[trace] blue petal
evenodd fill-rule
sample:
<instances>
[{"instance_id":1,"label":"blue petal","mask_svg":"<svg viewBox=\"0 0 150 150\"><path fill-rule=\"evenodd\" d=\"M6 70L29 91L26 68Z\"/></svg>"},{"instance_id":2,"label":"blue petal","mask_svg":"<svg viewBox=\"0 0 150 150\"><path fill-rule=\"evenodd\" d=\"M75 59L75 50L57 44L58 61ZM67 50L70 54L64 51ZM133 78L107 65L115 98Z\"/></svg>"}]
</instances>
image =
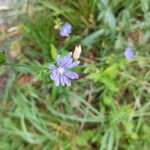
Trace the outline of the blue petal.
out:
<instances>
[{"instance_id":1,"label":"blue petal","mask_svg":"<svg viewBox=\"0 0 150 150\"><path fill-rule=\"evenodd\" d=\"M55 80L54 78L56 86L59 86L60 84L60 77L59 73L58 73L55 78Z\"/></svg>"},{"instance_id":2,"label":"blue petal","mask_svg":"<svg viewBox=\"0 0 150 150\"><path fill-rule=\"evenodd\" d=\"M63 76L64 81L66 85L70 86L71 84L70 80L65 76Z\"/></svg>"},{"instance_id":3,"label":"blue petal","mask_svg":"<svg viewBox=\"0 0 150 150\"><path fill-rule=\"evenodd\" d=\"M76 61L67 66L67 68L71 68L76 66L79 65L80 61Z\"/></svg>"},{"instance_id":4,"label":"blue petal","mask_svg":"<svg viewBox=\"0 0 150 150\"><path fill-rule=\"evenodd\" d=\"M55 70L53 70L52 74L50 76L51 79L54 80L57 74L57 71Z\"/></svg>"},{"instance_id":5,"label":"blue petal","mask_svg":"<svg viewBox=\"0 0 150 150\"><path fill-rule=\"evenodd\" d=\"M68 38L69 34L66 29L62 29L61 28L60 35L64 37L67 36Z\"/></svg>"},{"instance_id":6,"label":"blue petal","mask_svg":"<svg viewBox=\"0 0 150 150\"><path fill-rule=\"evenodd\" d=\"M71 51L68 55L68 57L71 57L72 56L72 52Z\"/></svg>"},{"instance_id":7,"label":"blue petal","mask_svg":"<svg viewBox=\"0 0 150 150\"><path fill-rule=\"evenodd\" d=\"M48 67L48 69L52 70L56 69L56 66L52 64L51 63Z\"/></svg>"},{"instance_id":8,"label":"blue petal","mask_svg":"<svg viewBox=\"0 0 150 150\"><path fill-rule=\"evenodd\" d=\"M54 70L51 75L50 74L51 79L55 81L56 86L59 86L60 82L60 75L57 70Z\"/></svg>"},{"instance_id":9,"label":"blue petal","mask_svg":"<svg viewBox=\"0 0 150 150\"><path fill-rule=\"evenodd\" d=\"M60 79L62 86L66 85L65 84L64 78L61 74Z\"/></svg>"},{"instance_id":10,"label":"blue petal","mask_svg":"<svg viewBox=\"0 0 150 150\"><path fill-rule=\"evenodd\" d=\"M79 77L78 74L74 73L76 72L67 71L66 73L65 71L65 75L70 78L73 79L77 79Z\"/></svg>"},{"instance_id":11,"label":"blue petal","mask_svg":"<svg viewBox=\"0 0 150 150\"><path fill-rule=\"evenodd\" d=\"M72 26L70 25L72 24L66 23L62 26L68 30L71 30Z\"/></svg>"},{"instance_id":12,"label":"blue petal","mask_svg":"<svg viewBox=\"0 0 150 150\"><path fill-rule=\"evenodd\" d=\"M56 59L57 65L61 65L62 61L62 58L59 54Z\"/></svg>"},{"instance_id":13,"label":"blue petal","mask_svg":"<svg viewBox=\"0 0 150 150\"><path fill-rule=\"evenodd\" d=\"M62 61L61 66L67 68L67 66L71 64L73 60L71 57L72 55L72 53L70 53L66 55L62 58Z\"/></svg>"}]
</instances>

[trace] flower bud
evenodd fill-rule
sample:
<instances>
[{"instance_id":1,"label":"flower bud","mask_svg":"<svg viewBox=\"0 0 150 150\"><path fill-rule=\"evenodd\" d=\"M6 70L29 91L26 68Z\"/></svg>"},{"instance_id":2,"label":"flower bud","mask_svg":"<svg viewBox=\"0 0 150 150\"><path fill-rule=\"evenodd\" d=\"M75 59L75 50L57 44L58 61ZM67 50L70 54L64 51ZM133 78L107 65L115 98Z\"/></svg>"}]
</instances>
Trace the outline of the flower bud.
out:
<instances>
[{"instance_id":1,"label":"flower bud","mask_svg":"<svg viewBox=\"0 0 150 150\"><path fill-rule=\"evenodd\" d=\"M78 60L80 56L82 50L81 45L77 45L79 46L76 46L73 54L73 58L76 60Z\"/></svg>"}]
</instances>

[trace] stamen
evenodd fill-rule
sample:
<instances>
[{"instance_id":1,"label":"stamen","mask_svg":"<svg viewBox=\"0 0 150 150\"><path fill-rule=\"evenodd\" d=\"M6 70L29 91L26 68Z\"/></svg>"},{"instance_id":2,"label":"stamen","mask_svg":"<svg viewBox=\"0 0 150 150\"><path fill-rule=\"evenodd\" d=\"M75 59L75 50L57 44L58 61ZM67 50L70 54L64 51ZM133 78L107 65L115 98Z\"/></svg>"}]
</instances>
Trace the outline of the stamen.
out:
<instances>
[{"instance_id":1,"label":"stamen","mask_svg":"<svg viewBox=\"0 0 150 150\"><path fill-rule=\"evenodd\" d=\"M65 68L59 67L58 70L59 73L63 75L65 70L63 69Z\"/></svg>"}]
</instances>

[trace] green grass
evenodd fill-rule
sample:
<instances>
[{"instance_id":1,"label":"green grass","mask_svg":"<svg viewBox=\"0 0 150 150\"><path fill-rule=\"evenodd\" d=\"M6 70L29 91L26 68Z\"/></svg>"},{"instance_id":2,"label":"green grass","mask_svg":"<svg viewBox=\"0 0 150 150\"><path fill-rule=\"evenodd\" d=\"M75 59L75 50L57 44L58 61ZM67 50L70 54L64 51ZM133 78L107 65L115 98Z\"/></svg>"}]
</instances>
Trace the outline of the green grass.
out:
<instances>
[{"instance_id":1,"label":"green grass","mask_svg":"<svg viewBox=\"0 0 150 150\"><path fill-rule=\"evenodd\" d=\"M124 1L118 0L47 0L38 1L32 6L31 2L29 6L29 17L26 13L22 19L22 23L19 25L21 34L15 45L21 46L21 50L15 63L8 64L0 68L2 73L11 70L5 86L5 90L3 99L0 103L0 150L33 150L85 150L148 150L150 146L150 54L150 19L150 5L149 0L128 0ZM48 64L55 62L55 56L72 50L76 44L82 44L81 65L76 69L80 76L78 80L72 82L71 87L56 87L54 83L49 77L49 72L47 69ZM72 34L66 39L59 36L59 27L66 22L72 23L73 29ZM131 44L136 53L136 57L130 60L126 60L123 55L124 49Z\"/></svg>"}]
</instances>

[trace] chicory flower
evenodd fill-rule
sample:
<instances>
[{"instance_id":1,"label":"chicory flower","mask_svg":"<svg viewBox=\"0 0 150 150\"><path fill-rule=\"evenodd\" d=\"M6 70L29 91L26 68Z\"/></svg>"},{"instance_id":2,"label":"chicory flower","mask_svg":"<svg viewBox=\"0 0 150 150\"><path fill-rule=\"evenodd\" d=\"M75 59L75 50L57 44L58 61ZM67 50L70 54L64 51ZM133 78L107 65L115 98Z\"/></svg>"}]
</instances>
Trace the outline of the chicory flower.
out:
<instances>
[{"instance_id":1,"label":"chicory flower","mask_svg":"<svg viewBox=\"0 0 150 150\"><path fill-rule=\"evenodd\" d=\"M126 49L125 47L124 56L128 59L133 58L135 56L135 52L134 51L131 47L127 47Z\"/></svg>"},{"instance_id":2,"label":"chicory flower","mask_svg":"<svg viewBox=\"0 0 150 150\"><path fill-rule=\"evenodd\" d=\"M62 37L66 37L64 36L68 37L72 30L72 28L71 24L67 23L66 23L61 27L60 32L60 34Z\"/></svg>"},{"instance_id":3,"label":"chicory flower","mask_svg":"<svg viewBox=\"0 0 150 150\"><path fill-rule=\"evenodd\" d=\"M51 79L55 81L56 86L62 85L62 86L66 85L70 86L71 84L70 78L71 79L77 79L79 77L77 73L76 75L76 73L69 70L69 69L74 67L78 65L79 65L80 61L75 61L74 63L72 57L71 59L72 54L71 52L69 53L64 56L62 56L58 55L56 59L56 65L50 64L48 68L52 71L51 75L50 76Z\"/></svg>"}]
</instances>

